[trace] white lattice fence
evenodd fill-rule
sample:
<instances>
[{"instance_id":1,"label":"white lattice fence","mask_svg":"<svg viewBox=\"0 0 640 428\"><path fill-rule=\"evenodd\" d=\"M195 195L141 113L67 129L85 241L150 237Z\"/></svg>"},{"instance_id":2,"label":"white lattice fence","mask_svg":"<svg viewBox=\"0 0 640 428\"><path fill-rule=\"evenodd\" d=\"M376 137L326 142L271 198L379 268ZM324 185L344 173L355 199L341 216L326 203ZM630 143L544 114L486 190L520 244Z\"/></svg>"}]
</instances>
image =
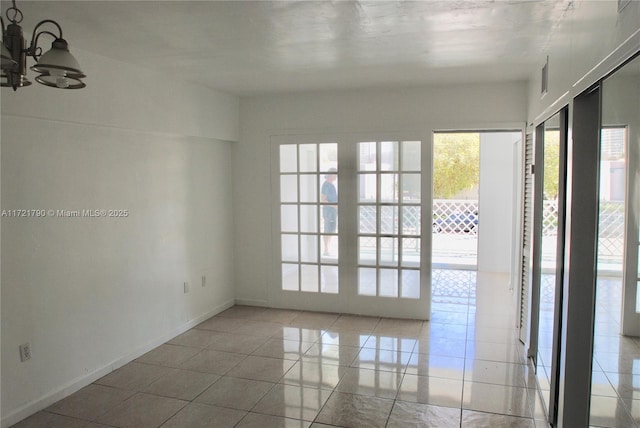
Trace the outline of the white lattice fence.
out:
<instances>
[{"instance_id":1,"label":"white lattice fence","mask_svg":"<svg viewBox=\"0 0 640 428\"><path fill-rule=\"evenodd\" d=\"M599 220L599 234L598 260L602 262L621 264L622 262L624 247L624 202L610 202L601 201L600 205ZM545 200L543 206L543 236L552 236L557 234L557 200Z\"/></svg>"},{"instance_id":2,"label":"white lattice fence","mask_svg":"<svg viewBox=\"0 0 640 428\"><path fill-rule=\"evenodd\" d=\"M434 200L433 205L433 233L457 234L477 235L478 223L478 200Z\"/></svg>"},{"instance_id":3,"label":"white lattice fence","mask_svg":"<svg viewBox=\"0 0 640 428\"><path fill-rule=\"evenodd\" d=\"M476 236L478 229L478 200L433 200L433 233L440 234L452 234ZM624 236L624 204L620 202L602 202L600 206L599 229L599 260L605 262L622 263ZM420 222L421 208L417 206L405 206L402 212L404 217L402 222L403 234L420 235L421 226ZM543 204L543 236L552 236L557 234L557 200L546 200ZM360 232L376 233L376 207L361 207L360 222ZM382 228L388 230L397 230L398 218L398 210L382 210L380 219ZM419 240L404 239L403 248L419 247ZM361 245L375 248L376 238L362 238Z\"/></svg>"},{"instance_id":4,"label":"white lattice fence","mask_svg":"<svg viewBox=\"0 0 640 428\"><path fill-rule=\"evenodd\" d=\"M558 218L557 211L557 200L543 200L543 235L548 236L557 235L557 222Z\"/></svg>"},{"instance_id":5,"label":"white lattice fence","mask_svg":"<svg viewBox=\"0 0 640 428\"><path fill-rule=\"evenodd\" d=\"M598 257L600 261L619 262L621 264L624 252L624 202L607 202L601 201L600 205L598 237L599 237Z\"/></svg>"},{"instance_id":6,"label":"white lattice fence","mask_svg":"<svg viewBox=\"0 0 640 428\"><path fill-rule=\"evenodd\" d=\"M403 235L420 235L421 227L421 206L405 206L402 210L403 217L402 222ZM377 228L376 224L377 220L376 214L378 209L374 206L362 206L360 209L360 220L359 229L361 233L377 233ZM397 234L399 221L398 215L398 209L383 209L380 214L380 232L383 233L393 231L393 234ZM419 238L405 238L402 242L403 248L408 249L418 249L420 244ZM368 247L375 248L376 244L376 237L362 237L360 243L360 247ZM384 240L380 242L383 247L391 245L392 241Z\"/></svg>"}]
</instances>

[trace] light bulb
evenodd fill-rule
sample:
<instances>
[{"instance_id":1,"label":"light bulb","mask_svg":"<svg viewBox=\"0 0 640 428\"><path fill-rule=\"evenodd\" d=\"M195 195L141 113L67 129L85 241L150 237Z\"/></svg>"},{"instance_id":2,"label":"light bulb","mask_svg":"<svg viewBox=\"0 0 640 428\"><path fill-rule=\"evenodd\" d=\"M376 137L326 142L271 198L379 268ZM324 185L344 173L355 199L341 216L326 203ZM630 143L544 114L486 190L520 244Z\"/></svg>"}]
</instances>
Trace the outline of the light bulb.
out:
<instances>
[{"instance_id":1,"label":"light bulb","mask_svg":"<svg viewBox=\"0 0 640 428\"><path fill-rule=\"evenodd\" d=\"M53 69L50 71L50 75L54 78L55 78L56 86L59 88L68 88L70 84L68 78L67 80L66 74L67 74L65 70L57 69Z\"/></svg>"},{"instance_id":2,"label":"light bulb","mask_svg":"<svg viewBox=\"0 0 640 428\"><path fill-rule=\"evenodd\" d=\"M69 80L64 76L56 76L56 86L59 88L68 88L69 86Z\"/></svg>"}]
</instances>

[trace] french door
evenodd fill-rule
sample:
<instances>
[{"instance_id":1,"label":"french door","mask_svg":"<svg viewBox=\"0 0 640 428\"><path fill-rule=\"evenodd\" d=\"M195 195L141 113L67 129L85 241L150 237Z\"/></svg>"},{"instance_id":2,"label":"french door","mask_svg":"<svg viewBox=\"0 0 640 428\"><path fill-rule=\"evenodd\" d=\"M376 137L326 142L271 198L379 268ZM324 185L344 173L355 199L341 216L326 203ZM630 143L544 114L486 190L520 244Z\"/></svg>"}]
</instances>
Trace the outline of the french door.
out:
<instances>
[{"instance_id":1,"label":"french door","mask_svg":"<svg viewBox=\"0 0 640 428\"><path fill-rule=\"evenodd\" d=\"M422 201L430 200L429 177L424 172L430 150L424 147L421 139L373 136L360 137L343 135L331 137L303 136L277 136L271 140L273 263L269 300L272 306L312 310L353 313L382 316L428 319L429 310L429 283L425 242L422 225L430 213L424 212Z\"/></svg>"}]
</instances>

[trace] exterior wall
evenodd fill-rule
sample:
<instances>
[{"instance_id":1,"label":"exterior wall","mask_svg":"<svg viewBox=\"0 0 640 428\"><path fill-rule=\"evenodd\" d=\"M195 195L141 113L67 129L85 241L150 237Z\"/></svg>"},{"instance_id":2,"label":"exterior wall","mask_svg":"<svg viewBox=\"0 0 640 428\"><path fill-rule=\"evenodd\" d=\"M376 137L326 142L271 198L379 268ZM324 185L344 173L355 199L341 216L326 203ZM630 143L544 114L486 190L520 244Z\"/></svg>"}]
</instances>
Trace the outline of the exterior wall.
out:
<instances>
[{"instance_id":1,"label":"exterior wall","mask_svg":"<svg viewBox=\"0 0 640 428\"><path fill-rule=\"evenodd\" d=\"M115 209L129 210L127 217L55 217L2 217L2 426L8 426L89 383L210 316L233 304L231 156L233 143L224 140L238 139L238 98L175 81L169 86L164 76L82 52L74 52L88 71L87 88L81 91L60 91L37 84L14 92L2 90L2 209L82 210ZM30 341L33 358L21 364L17 347ZM183 294L183 282L190 283L190 294ZM206 275L206 287L201 287L201 276Z\"/></svg>"},{"instance_id":2,"label":"exterior wall","mask_svg":"<svg viewBox=\"0 0 640 428\"><path fill-rule=\"evenodd\" d=\"M514 191L513 186L519 181L515 178L518 171L514 171L513 153L515 149L514 143L521 140L521 134L505 133L482 133L480 143L480 177L479 200L480 226L478 230L478 271L510 273L511 267L512 242L513 222L517 220L513 218Z\"/></svg>"}]
</instances>

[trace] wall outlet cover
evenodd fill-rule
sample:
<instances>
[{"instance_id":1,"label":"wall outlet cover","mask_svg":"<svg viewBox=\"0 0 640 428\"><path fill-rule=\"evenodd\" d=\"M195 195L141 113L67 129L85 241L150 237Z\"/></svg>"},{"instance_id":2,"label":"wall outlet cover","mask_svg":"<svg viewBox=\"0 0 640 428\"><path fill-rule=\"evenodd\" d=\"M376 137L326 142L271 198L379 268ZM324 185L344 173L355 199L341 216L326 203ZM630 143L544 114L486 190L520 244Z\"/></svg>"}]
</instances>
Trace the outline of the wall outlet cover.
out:
<instances>
[{"instance_id":1,"label":"wall outlet cover","mask_svg":"<svg viewBox=\"0 0 640 428\"><path fill-rule=\"evenodd\" d=\"M29 343L26 343L19 346L20 356L21 363L27 361L31 359L31 348Z\"/></svg>"}]
</instances>

